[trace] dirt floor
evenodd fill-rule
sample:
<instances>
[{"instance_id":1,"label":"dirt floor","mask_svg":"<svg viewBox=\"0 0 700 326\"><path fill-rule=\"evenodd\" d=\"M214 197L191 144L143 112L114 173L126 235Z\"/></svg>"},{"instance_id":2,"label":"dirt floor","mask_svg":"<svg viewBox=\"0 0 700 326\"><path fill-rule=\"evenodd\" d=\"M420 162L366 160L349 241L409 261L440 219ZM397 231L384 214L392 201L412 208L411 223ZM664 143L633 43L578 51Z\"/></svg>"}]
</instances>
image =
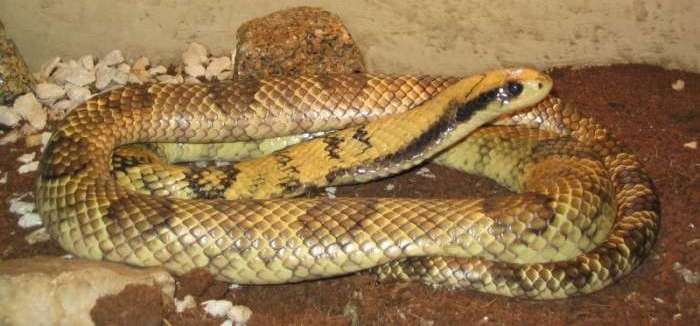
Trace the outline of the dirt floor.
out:
<instances>
[{"instance_id":1,"label":"dirt floor","mask_svg":"<svg viewBox=\"0 0 700 326\"><path fill-rule=\"evenodd\" d=\"M685 325L700 324L700 285L686 282L677 270L679 264L691 271L700 272L700 232L700 164L699 150L684 147L685 142L700 141L700 75L639 65L624 65L578 69L557 69L550 72L555 81L555 92L566 100L574 102L587 114L595 117L620 137L631 150L640 156L657 187L662 206L662 228L659 240L651 255L640 268L618 283L600 292L583 297L549 302L518 300L466 291L435 290L416 283L378 283L370 276L361 274L334 279L279 286L244 286L230 289L227 284L214 281L206 272L196 271L178 279L177 297L192 293L199 302L210 299L225 299L251 308L253 312L249 325L375 325L450 325L463 324L571 325L608 324L623 325L670 324ZM427 165L434 178L410 172L398 177L365 185L338 188L338 196L458 197L468 195L487 195L504 191L488 180L468 176L434 165ZM93 311L93 318L100 324L158 324L154 314L163 314L164 324L181 325L219 325L223 319L207 318L199 308L177 314L146 286L125 289L121 295L103 299ZM0 260L41 254L60 255L66 254L52 241L34 245L27 244L23 237L30 231L17 227L17 217L8 212L8 200L31 190L35 174L18 175L16 157L32 150L20 145L0 147L0 171L10 171L7 184L0 186ZM670 87L678 79L685 80L685 88L679 92Z\"/></svg>"}]
</instances>

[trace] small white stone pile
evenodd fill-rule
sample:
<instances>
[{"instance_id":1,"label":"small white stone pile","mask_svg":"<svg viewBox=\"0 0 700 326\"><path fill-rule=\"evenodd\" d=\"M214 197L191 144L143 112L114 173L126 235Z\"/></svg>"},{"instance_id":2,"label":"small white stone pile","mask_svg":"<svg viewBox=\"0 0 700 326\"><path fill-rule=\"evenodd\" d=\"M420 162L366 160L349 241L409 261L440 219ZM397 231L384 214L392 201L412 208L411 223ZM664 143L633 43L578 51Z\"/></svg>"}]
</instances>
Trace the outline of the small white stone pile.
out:
<instances>
[{"instance_id":1,"label":"small white stone pile","mask_svg":"<svg viewBox=\"0 0 700 326\"><path fill-rule=\"evenodd\" d=\"M98 60L91 55L86 55L74 60L63 61L60 57L51 58L34 76L38 83L33 92L25 94L17 98L11 107L0 107L0 125L18 128L4 135L0 135L0 145L14 142L23 136L33 134L44 129L48 120L61 120L74 108L96 94L128 84L140 84L148 82L175 83L199 83L203 81L227 80L233 77L233 65L235 50L231 56L213 57L203 45L192 42L182 54L182 63L173 66L169 69L163 65L152 65L148 57L140 57L132 61L126 59L120 50L111 51ZM28 122L22 125L23 120Z\"/></svg>"}]
</instances>

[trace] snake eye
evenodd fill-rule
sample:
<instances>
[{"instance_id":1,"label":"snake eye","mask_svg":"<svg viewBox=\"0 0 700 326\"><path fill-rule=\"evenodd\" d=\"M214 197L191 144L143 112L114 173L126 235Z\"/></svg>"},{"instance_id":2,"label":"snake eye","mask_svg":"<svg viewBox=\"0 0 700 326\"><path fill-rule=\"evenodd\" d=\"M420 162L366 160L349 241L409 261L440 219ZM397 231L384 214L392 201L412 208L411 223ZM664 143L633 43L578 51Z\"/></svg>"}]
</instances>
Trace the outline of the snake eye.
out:
<instances>
[{"instance_id":1,"label":"snake eye","mask_svg":"<svg viewBox=\"0 0 700 326\"><path fill-rule=\"evenodd\" d=\"M517 96L521 94L523 90L523 86L521 83L515 82L509 82L506 87L508 92L510 96Z\"/></svg>"}]
</instances>

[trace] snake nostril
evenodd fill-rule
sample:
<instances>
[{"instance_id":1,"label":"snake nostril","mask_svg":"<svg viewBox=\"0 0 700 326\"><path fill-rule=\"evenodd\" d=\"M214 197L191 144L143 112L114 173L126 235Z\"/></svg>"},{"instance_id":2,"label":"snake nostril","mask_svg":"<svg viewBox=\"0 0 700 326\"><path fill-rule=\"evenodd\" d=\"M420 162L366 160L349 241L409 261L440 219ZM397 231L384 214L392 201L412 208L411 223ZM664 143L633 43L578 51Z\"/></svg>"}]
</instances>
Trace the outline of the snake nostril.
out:
<instances>
[{"instance_id":1,"label":"snake nostril","mask_svg":"<svg viewBox=\"0 0 700 326\"><path fill-rule=\"evenodd\" d=\"M542 89L543 87L543 83L539 82L538 85L538 89Z\"/></svg>"}]
</instances>

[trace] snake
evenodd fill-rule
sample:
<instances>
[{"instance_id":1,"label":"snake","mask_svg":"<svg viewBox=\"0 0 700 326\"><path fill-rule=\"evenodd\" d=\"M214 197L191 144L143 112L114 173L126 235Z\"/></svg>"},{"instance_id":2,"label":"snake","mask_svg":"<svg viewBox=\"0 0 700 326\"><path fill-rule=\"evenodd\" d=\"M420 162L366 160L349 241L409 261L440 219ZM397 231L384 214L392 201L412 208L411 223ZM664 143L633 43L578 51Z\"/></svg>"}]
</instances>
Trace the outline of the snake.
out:
<instances>
[{"instance_id":1,"label":"snake","mask_svg":"<svg viewBox=\"0 0 700 326\"><path fill-rule=\"evenodd\" d=\"M244 284L277 284L322 279L366 270L382 280L414 280L449 289L467 288L491 294L536 299L559 299L598 291L633 271L651 251L660 225L659 203L652 182L639 161L608 130L550 92L553 82L545 73L529 68L496 69L464 78L417 75L389 75L360 73L274 77L193 84L161 84L128 85L94 97L75 109L57 126L42 154L35 194L38 211L51 237L66 250L81 258L119 262L136 266L161 266L178 275L203 267L223 281ZM399 198L302 196L311 189L370 181L404 172L429 161L496 180L514 193L484 198ZM228 158L240 155L221 149L234 144L247 150L246 159L219 168L172 164L196 158ZM206 154L184 151L164 153L170 142L207 149ZM142 151L130 144L153 144L154 152Z\"/></svg>"}]
</instances>

